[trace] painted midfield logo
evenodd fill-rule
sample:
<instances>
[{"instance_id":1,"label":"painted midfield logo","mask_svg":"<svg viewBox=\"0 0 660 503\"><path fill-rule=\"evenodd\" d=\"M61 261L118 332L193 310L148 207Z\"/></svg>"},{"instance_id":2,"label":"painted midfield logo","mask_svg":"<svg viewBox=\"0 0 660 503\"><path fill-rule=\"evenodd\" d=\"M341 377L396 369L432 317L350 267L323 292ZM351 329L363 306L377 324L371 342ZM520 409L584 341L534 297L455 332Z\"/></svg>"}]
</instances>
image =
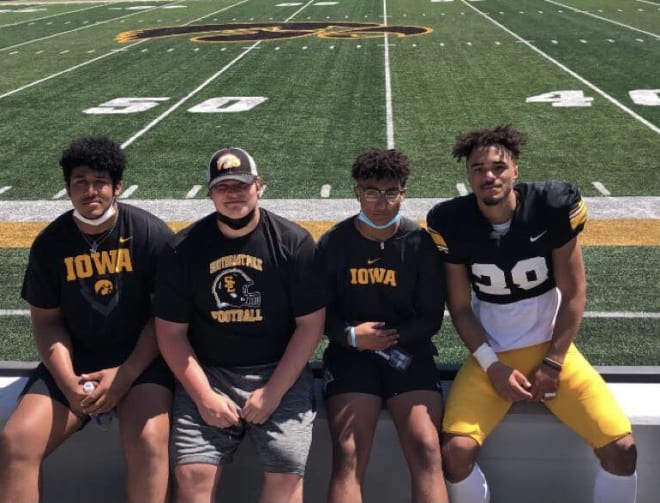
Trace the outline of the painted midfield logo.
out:
<instances>
[{"instance_id":1,"label":"painted midfield logo","mask_svg":"<svg viewBox=\"0 0 660 503\"><path fill-rule=\"evenodd\" d=\"M431 28L418 26L386 25L375 23L337 22L286 22L282 23L251 23L217 24L167 27L126 31L116 35L116 42L125 43L137 40L177 36L193 35L190 40L197 42L217 43L236 42L249 42L278 40L307 37L315 35L320 38L337 39L358 39L381 38L385 34L391 34L400 37L414 36L427 34L432 32Z\"/></svg>"}]
</instances>

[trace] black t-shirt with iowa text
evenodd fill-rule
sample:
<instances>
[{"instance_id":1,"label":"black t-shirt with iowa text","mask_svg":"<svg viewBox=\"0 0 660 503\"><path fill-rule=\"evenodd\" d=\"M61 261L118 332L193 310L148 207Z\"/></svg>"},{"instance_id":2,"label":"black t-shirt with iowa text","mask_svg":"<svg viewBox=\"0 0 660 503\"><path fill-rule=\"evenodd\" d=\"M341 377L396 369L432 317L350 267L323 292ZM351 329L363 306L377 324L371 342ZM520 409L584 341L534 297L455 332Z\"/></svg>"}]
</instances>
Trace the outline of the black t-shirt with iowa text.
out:
<instances>
[{"instance_id":1,"label":"black t-shirt with iowa text","mask_svg":"<svg viewBox=\"0 0 660 503\"><path fill-rule=\"evenodd\" d=\"M39 234L32 246L21 295L31 305L41 308L60 308L72 343L74 358L84 355L86 360L94 360L99 365L118 365L130 354L151 312L151 296L154 288L157 257L173 233L162 220L139 208L119 203L117 223L111 232L99 245L96 253L90 253L90 247L74 221L71 210L58 217Z\"/></svg>"},{"instance_id":2,"label":"black t-shirt with iowa text","mask_svg":"<svg viewBox=\"0 0 660 503\"><path fill-rule=\"evenodd\" d=\"M296 224L261 208L260 222L254 231L243 237L227 238L218 230L216 213L209 215L179 233L165 249L159 262L155 302L155 312L158 317L169 321L188 324L188 338L201 364L227 367L256 365L276 362L281 358L294 331L296 318L323 308L325 302L315 258L314 242L309 233Z\"/></svg>"}]
</instances>

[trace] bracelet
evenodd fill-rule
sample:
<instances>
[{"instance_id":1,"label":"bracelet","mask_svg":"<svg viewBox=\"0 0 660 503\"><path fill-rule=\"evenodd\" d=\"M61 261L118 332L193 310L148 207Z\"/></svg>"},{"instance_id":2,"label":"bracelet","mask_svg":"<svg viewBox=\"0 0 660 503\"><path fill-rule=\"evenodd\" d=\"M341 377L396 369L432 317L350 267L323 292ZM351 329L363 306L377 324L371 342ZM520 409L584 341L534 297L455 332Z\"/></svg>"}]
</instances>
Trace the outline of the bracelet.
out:
<instances>
[{"instance_id":1,"label":"bracelet","mask_svg":"<svg viewBox=\"0 0 660 503\"><path fill-rule=\"evenodd\" d=\"M484 343L472 353L477 362L485 373L491 365L499 361L499 360L496 354L488 343Z\"/></svg>"},{"instance_id":2,"label":"bracelet","mask_svg":"<svg viewBox=\"0 0 660 503\"><path fill-rule=\"evenodd\" d=\"M548 357L545 357L541 362L550 368L559 372L563 369L563 364L559 362Z\"/></svg>"},{"instance_id":3,"label":"bracelet","mask_svg":"<svg viewBox=\"0 0 660 503\"><path fill-rule=\"evenodd\" d=\"M346 343L348 347L350 347L357 348L357 344L355 328L354 326L347 326L344 331Z\"/></svg>"}]
</instances>

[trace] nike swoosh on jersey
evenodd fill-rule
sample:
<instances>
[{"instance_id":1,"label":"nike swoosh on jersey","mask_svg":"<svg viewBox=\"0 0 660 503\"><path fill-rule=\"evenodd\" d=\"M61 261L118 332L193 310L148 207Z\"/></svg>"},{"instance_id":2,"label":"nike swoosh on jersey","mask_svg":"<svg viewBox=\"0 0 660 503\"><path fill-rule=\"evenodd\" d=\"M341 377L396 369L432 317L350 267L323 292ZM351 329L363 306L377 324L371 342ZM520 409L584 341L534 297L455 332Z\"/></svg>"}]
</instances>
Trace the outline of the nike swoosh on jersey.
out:
<instances>
[{"instance_id":1,"label":"nike swoosh on jersey","mask_svg":"<svg viewBox=\"0 0 660 503\"><path fill-rule=\"evenodd\" d=\"M371 265L381 260L381 258L375 258L373 259L368 259L367 262L368 265Z\"/></svg>"},{"instance_id":2,"label":"nike swoosh on jersey","mask_svg":"<svg viewBox=\"0 0 660 503\"><path fill-rule=\"evenodd\" d=\"M529 241L533 243L539 239L547 233L547 229L535 236L530 236Z\"/></svg>"},{"instance_id":3,"label":"nike swoosh on jersey","mask_svg":"<svg viewBox=\"0 0 660 503\"><path fill-rule=\"evenodd\" d=\"M119 243L122 244L127 242L132 239L132 236L128 236L130 237L119 237Z\"/></svg>"}]
</instances>

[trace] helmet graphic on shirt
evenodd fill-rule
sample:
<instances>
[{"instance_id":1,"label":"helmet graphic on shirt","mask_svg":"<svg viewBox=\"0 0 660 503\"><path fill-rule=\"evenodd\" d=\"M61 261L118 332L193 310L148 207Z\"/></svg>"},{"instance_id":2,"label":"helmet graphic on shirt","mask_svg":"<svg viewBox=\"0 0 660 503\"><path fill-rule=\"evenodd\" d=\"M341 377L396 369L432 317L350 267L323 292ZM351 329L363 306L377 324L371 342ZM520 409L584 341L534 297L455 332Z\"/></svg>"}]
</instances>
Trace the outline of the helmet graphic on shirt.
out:
<instances>
[{"instance_id":1,"label":"helmet graphic on shirt","mask_svg":"<svg viewBox=\"0 0 660 503\"><path fill-rule=\"evenodd\" d=\"M233 307L237 308L242 307L252 308L259 307L261 303L261 294L258 292L249 292L250 288L254 285L254 281L243 271L237 268L233 268L222 271L213 282L212 291L215 298L217 307L221 309L229 307Z\"/></svg>"}]
</instances>

